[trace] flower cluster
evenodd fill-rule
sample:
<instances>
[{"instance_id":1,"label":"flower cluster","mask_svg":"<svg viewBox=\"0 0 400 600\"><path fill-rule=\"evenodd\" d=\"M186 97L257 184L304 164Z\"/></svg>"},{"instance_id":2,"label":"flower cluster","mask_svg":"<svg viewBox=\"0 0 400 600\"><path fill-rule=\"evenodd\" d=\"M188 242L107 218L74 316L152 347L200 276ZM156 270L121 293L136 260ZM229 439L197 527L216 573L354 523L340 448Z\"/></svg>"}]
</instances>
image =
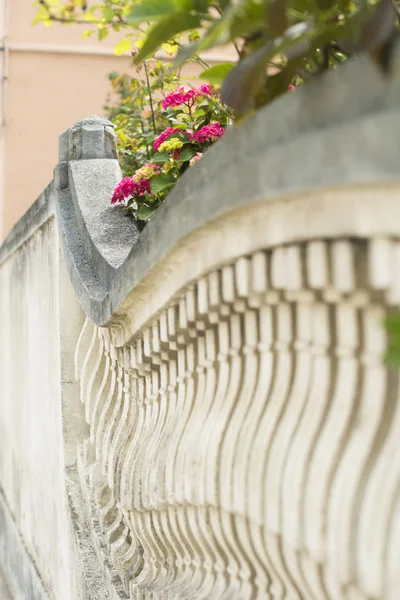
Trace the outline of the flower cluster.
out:
<instances>
[{"instance_id":1,"label":"flower cluster","mask_svg":"<svg viewBox=\"0 0 400 600\"><path fill-rule=\"evenodd\" d=\"M149 180L153 175L158 174L161 170L161 165L147 162L141 168L137 170L135 174L132 178L134 182L140 182L146 179Z\"/></svg>"},{"instance_id":2,"label":"flower cluster","mask_svg":"<svg viewBox=\"0 0 400 600\"><path fill-rule=\"evenodd\" d=\"M207 142L213 142L217 140L224 135L224 129L219 122L212 122L207 125L205 125L195 132L196 133L191 134L191 138L192 142L206 143Z\"/></svg>"},{"instance_id":3,"label":"flower cluster","mask_svg":"<svg viewBox=\"0 0 400 600\"><path fill-rule=\"evenodd\" d=\"M198 94L194 89L187 88L180 86L168 94L166 96L162 102L162 107L165 111L169 107L176 107L185 104L193 105L194 102Z\"/></svg>"},{"instance_id":4,"label":"flower cluster","mask_svg":"<svg viewBox=\"0 0 400 600\"><path fill-rule=\"evenodd\" d=\"M202 97L200 96L205 95L212 96L211 87L209 84L202 84L198 90L181 86L178 87L168 94L166 96L162 102L162 107L165 111L169 107L177 107L185 104L192 107L197 98Z\"/></svg>"},{"instance_id":5,"label":"flower cluster","mask_svg":"<svg viewBox=\"0 0 400 600\"><path fill-rule=\"evenodd\" d=\"M172 152L175 150L182 148L183 144L183 141L178 139L178 138L173 137L173 138L168 139L159 146L158 151L161 152Z\"/></svg>"},{"instance_id":6,"label":"flower cluster","mask_svg":"<svg viewBox=\"0 0 400 600\"><path fill-rule=\"evenodd\" d=\"M111 200L111 204L124 203L128 201L129 199L141 196L147 194L151 192L150 187L150 181L147 179L143 179L140 181L136 181L132 178L126 177L118 184L114 190L113 195Z\"/></svg>"},{"instance_id":7,"label":"flower cluster","mask_svg":"<svg viewBox=\"0 0 400 600\"><path fill-rule=\"evenodd\" d=\"M176 133L180 133L181 129L175 127L169 127L158 136L154 142L153 146L154 150L158 151L162 143L172 135Z\"/></svg>"},{"instance_id":8,"label":"flower cluster","mask_svg":"<svg viewBox=\"0 0 400 600\"><path fill-rule=\"evenodd\" d=\"M231 115L215 96L212 100L213 93L209 84L203 84L197 90L180 86L171 91L161 102L162 108L165 112L164 122L169 125L153 141L153 154L147 153L148 160L130 177L126 178L115 188L111 203L123 203L131 214L140 222L148 221L184 172L201 158L208 147L223 136ZM175 111L170 111L168 107L176 107Z\"/></svg>"}]
</instances>

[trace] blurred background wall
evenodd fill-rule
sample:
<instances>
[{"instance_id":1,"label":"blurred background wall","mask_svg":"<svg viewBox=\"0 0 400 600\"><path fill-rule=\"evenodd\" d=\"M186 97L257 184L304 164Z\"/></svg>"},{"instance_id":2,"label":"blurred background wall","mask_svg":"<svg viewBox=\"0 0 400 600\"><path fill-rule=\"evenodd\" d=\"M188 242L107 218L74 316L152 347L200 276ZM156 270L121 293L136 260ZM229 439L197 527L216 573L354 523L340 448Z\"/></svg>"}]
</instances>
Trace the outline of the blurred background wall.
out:
<instances>
[{"instance_id":1,"label":"blurred background wall","mask_svg":"<svg viewBox=\"0 0 400 600\"><path fill-rule=\"evenodd\" d=\"M104 106L110 94L109 74L114 71L133 74L132 58L128 55L117 57L113 54L113 48L120 39L122 34L113 33L100 43L95 35L83 40L82 33L90 27L86 25L67 25L55 24L48 29L41 24L32 26L35 11L31 0L0 0L0 74L1 78L0 121L0 242L52 178L53 170L57 162L58 135L77 120L90 114L104 115ZM221 57L221 53L209 56L209 62Z\"/></svg>"}]
</instances>

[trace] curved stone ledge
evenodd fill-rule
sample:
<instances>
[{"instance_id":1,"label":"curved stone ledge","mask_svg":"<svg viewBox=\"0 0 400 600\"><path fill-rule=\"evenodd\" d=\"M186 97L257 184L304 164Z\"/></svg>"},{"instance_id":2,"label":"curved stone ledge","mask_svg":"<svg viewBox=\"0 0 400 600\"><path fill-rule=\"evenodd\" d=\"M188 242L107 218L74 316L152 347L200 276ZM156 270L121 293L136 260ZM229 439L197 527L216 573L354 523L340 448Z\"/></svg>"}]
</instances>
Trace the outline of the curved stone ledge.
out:
<instances>
[{"instance_id":1,"label":"curved stone ledge","mask_svg":"<svg viewBox=\"0 0 400 600\"><path fill-rule=\"evenodd\" d=\"M16 534L2 534L1 555L10 539L27 567L22 570L21 583L31 580L34 562L45 585L58 600L98 598L172 600L249 600L256 598L303 600L397 600L399 587L400 377L386 365L387 336L382 323L400 307L400 229L399 208L400 72L398 51L393 72L386 80L366 58L348 64L273 104L228 134L187 174L141 234L121 208L108 203L120 175L111 123L97 117L82 120L60 137L60 161L52 184L10 234L0 252L0 441L0 478L10 511L29 551L20 553Z\"/></svg>"},{"instance_id":2,"label":"curved stone ledge","mask_svg":"<svg viewBox=\"0 0 400 600\"><path fill-rule=\"evenodd\" d=\"M383 188L399 183L398 144L400 137L400 70L398 66L400 54L397 50L392 76L385 78L367 58L363 57L321 77L263 110L236 129L228 131L224 139L207 152L207 156L184 176L165 203L139 237L125 225L126 235L121 239L121 224L126 222L122 207L105 208L108 198L102 198L102 210L91 224L91 213L95 205L93 159L84 166L78 161L70 162L69 179L75 197L67 196L75 207L76 220L84 221L78 232L71 225L70 205L61 221L66 223L66 258L78 296L88 316L94 323L105 324L112 318L114 322L127 313L125 299L131 290L138 289L154 271L159 277L160 263L167 270L166 256L182 252L190 236L201 236L205 245L215 226L217 244L224 216L232 220L246 218L247 210L261 211L266 219L264 245L288 242L310 236L399 234L399 222L393 219L393 202L397 203L397 190L382 194ZM109 165L103 172L102 187L109 195L119 176L118 169ZM102 241L110 242L111 256L120 241L120 263L111 265L106 253L97 252ZM86 248L88 260L79 266L73 256L73 246ZM280 212L283 220L270 229L267 205L274 215ZM320 214L310 224L307 216L312 209ZM65 188L59 196L59 207L66 205ZM211 266L204 262L203 268L196 263L196 276ZM339 198L345 213L339 215L335 205ZM378 214L373 203L377 201L384 203ZM101 233L96 240L92 233L100 225ZM104 229L109 229L109 236L103 236ZM233 226L230 235L238 235ZM205 246L196 246L197 254ZM362 188L368 184L368 195Z\"/></svg>"}]
</instances>

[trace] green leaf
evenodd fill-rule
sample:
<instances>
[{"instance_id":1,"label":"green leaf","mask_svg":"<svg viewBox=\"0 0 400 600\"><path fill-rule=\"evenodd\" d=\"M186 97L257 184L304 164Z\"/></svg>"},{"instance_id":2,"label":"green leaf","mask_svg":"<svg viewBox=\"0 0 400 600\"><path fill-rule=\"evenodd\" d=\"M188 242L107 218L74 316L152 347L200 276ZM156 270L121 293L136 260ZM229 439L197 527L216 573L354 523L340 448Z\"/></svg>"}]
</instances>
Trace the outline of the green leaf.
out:
<instances>
[{"instance_id":1,"label":"green leaf","mask_svg":"<svg viewBox=\"0 0 400 600\"><path fill-rule=\"evenodd\" d=\"M188 41L192 43L193 42L195 42L200 39L200 34L198 33L199 32L195 30L191 32L190 33L188 36Z\"/></svg>"},{"instance_id":2,"label":"green leaf","mask_svg":"<svg viewBox=\"0 0 400 600\"><path fill-rule=\"evenodd\" d=\"M388 338L388 345L387 356L386 358L389 363L395 366L400 366L400 313L390 315L386 318L385 325L386 330Z\"/></svg>"},{"instance_id":3,"label":"green leaf","mask_svg":"<svg viewBox=\"0 0 400 600\"><path fill-rule=\"evenodd\" d=\"M199 41L181 47L174 60L173 65L175 69L177 69L190 59L197 53L198 49Z\"/></svg>"},{"instance_id":4,"label":"green leaf","mask_svg":"<svg viewBox=\"0 0 400 600\"><path fill-rule=\"evenodd\" d=\"M114 11L111 7L107 6L104 6L102 9L104 19L106 19L106 21L112 21L114 17Z\"/></svg>"},{"instance_id":5,"label":"green leaf","mask_svg":"<svg viewBox=\"0 0 400 600\"><path fill-rule=\"evenodd\" d=\"M200 52L211 49L216 46L223 45L238 37L243 37L247 34L252 32L256 29L265 28L265 21L264 8L265 0L243 0L237 4L231 6L230 2L226 2L226 9L219 18L213 20L212 24L205 32L200 40L182 47L178 53L173 65L177 68Z\"/></svg>"},{"instance_id":6,"label":"green leaf","mask_svg":"<svg viewBox=\"0 0 400 600\"><path fill-rule=\"evenodd\" d=\"M177 139L185 143L189 141L190 140L190 136L185 132L181 131L183 132L175 132L172 137Z\"/></svg>"},{"instance_id":7,"label":"green leaf","mask_svg":"<svg viewBox=\"0 0 400 600\"><path fill-rule=\"evenodd\" d=\"M231 71L235 64L224 62L226 63L220 63L213 66L207 69L200 74L199 78L209 82L217 85L221 85L227 74Z\"/></svg>"},{"instance_id":8,"label":"green leaf","mask_svg":"<svg viewBox=\"0 0 400 600\"><path fill-rule=\"evenodd\" d=\"M244 114L256 105L256 97L259 92L266 77L266 65L275 55L284 54L289 58L293 59L305 54L309 44L313 39L319 37L325 30L312 27L306 23L297 23L289 28L282 37L278 37L253 52L240 61L228 74L221 89L221 99L229 106L240 113ZM330 29L326 26L325 33Z\"/></svg>"},{"instance_id":9,"label":"green leaf","mask_svg":"<svg viewBox=\"0 0 400 600\"><path fill-rule=\"evenodd\" d=\"M150 160L151 163L164 163L169 161L170 159L170 157L168 153L156 153Z\"/></svg>"},{"instance_id":10,"label":"green leaf","mask_svg":"<svg viewBox=\"0 0 400 600\"><path fill-rule=\"evenodd\" d=\"M131 44L129 40L125 38L124 37L114 48L114 55L119 56L131 50Z\"/></svg>"},{"instance_id":11,"label":"green leaf","mask_svg":"<svg viewBox=\"0 0 400 600\"><path fill-rule=\"evenodd\" d=\"M190 160L196 153L196 151L189 149L185 149L180 155L178 161L181 162L185 162Z\"/></svg>"},{"instance_id":12,"label":"green leaf","mask_svg":"<svg viewBox=\"0 0 400 600\"><path fill-rule=\"evenodd\" d=\"M175 182L174 176L167 174L161 174L154 176L151 180L151 190L153 194L157 194L167 188L171 187Z\"/></svg>"},{"instance_id":13,"label":"green leaf","mask_svg":"<svg viewBox=\"0 0 400 600\"><path fill-rule=\"evenodd\" d=\"M126 15L124 20L131 24L137 25L145 21L156 21L164 17L169 16L175 13L177 9L177 4L175 0L146 0L136 6Z\"/></svg>"},{"instance_id":14,"label":"green leaf","mask_svg":"<svg viewBox=\"0 0 400 600\"><path fill-rule=\"evenodd\" d=\"M361 40L360 38L361 47L369 52L371 56L384 70L388 70L393 49L393 41L396 29L397 13L394 5L391 0L382 0L373 8L372 15L363 26L361 32Z\"/></svg>"},{"instance_id":15,"label":"green leaf","mask_svg":"<svg viewBox=\"0 0 400 600\"><path fill-rule=\"evenodd\" d=\"M108 30L104 27L102 27L98 29L98 37L99 41L101 41L106 38L108 34Z\"/></svg>"},{"instance_id":16,"label":"green leaf","mask_svg":"<svg viewBox=\"0 0 400 600\"><path fill-rule=\"evenodd\" d=\"M287 27L286 4L286 0L273 0L268 3L266 12L267 20L268 27L270 32L275 36L281 36L285 31Z\"/></svg>"},{"instance_id":17,"label":"green leaf","mask_svg":"<svg viewBox=\"0 0 400 600\"><path fill-rule=\"evenodd\" d=\"M164 43L170 40L178 34L195 28L200 26L202 21L200 15L189 13L185 11L180 11L162 19L147 32L147 36L141 49L136 57L135 62L142 62L154 54L157 49Z\"/></svg>"},{"instance_id":18,"label":"green leaf","mask_svg":"<svg viewBox=\"0 0 400 600\"><path fill-rule=\"evenodd\" d=\"M193 8L198 12L202 12L204 13L208 11L209 5L209 1L207 0L193 0Z\"/></svg>"},{"instance_id":19,"label":"green leaf","mask_svg":"<svg viewBox=\"0 0 400 600\"><path fill-rule=\"evenodd\" d=\"M265 77L265 66L271 55L271 43L255 51L238 63L229 73L225 80L221 90L221 99L229 106L240 113L244 113L254 107L255 101L255 97L260 88Z\"/></svg>"},{"instance_id":20,"label":"green leaf","mask_svg":"<svg viewBox=\"0 0 400 600\"><path fill-rule=\"evenodd\" d=\"M136 213L136 218L139 220L148 221L155 213L157 209L158 208L154 208L143 205L141 205L138 209Z\"/></svg>"}]
</instances>

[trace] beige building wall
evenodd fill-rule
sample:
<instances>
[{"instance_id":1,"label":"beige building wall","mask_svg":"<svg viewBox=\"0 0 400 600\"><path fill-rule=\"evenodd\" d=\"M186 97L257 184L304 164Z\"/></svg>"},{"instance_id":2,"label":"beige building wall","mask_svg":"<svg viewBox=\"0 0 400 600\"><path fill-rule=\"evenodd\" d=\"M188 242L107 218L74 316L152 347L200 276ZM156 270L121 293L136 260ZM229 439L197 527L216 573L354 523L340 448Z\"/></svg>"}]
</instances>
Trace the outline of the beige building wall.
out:
<instances>
[{"instance_id":1,"label":"beige building wall","mask_svg":"<svg viewBox=\"0 0 400 600\"><path fill-rule=\"evenodd\" d=\"M42 24L31 26L35 11L30 0L0 0L0 31L2 48L0 69L2 85L0 155L0 235L2 239L50 181L57 161L57 136L75 121L90 114L104 115L103 107L111 89L107 75L113 71L133 73L132 61L129 55L117 57L113 54L113 47L121 39L121 35L114 32L100 44L95 35L84 40L81 33L88 27L79 25L65 26L56 23L50 28L45 28ZM211 62L217 58L225 58L227 54L211 57Z\"/></svg>"}]
</instances>

